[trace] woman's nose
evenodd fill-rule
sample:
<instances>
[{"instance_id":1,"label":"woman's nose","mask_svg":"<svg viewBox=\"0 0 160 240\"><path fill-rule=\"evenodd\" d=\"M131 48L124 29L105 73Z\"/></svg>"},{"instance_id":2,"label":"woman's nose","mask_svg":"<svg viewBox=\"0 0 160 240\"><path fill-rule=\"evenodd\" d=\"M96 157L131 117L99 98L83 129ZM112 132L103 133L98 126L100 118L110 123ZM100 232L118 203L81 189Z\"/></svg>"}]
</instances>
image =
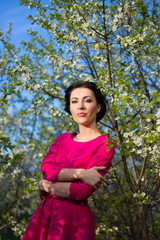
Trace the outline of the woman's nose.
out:
<instances>
[{"instance_id":1,"label":"woman's nose","mask_svg":"<svg viewBox=\"0 0 160 240\"><path fill-rule=\"evenodd\" d=\"M82 103L81 100L78 104L78 108L81 109L85 108L84 107L83 101Z\"/></svg>"}]
</instances>

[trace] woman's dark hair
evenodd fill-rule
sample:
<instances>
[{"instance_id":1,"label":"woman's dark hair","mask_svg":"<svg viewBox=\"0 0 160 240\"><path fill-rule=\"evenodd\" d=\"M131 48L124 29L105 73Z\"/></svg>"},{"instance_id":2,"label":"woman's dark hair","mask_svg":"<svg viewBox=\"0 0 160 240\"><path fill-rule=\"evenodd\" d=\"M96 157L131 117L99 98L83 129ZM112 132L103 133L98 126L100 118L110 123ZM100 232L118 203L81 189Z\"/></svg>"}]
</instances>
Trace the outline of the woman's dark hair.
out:
<instances>
[{"instance_id":1,"label":"woman's dark hair","mask_svg":"<svg viewBox=\"0 0 160 240\"><path fill-rule=\"evenodd\" d=\"M106 112L106 108L105 99L100 90L101 89L98 89L96 84L92 82L78 81L67 88L65 92L65 111L71 115L70 108L70 97L71 93L74 89L84 87L82 88L87 88L93 91L94 94L98 104L102 105L101 106L100 112L97 113L96 122L100 121L104 116Z\"/></svg>"}]
</instances>

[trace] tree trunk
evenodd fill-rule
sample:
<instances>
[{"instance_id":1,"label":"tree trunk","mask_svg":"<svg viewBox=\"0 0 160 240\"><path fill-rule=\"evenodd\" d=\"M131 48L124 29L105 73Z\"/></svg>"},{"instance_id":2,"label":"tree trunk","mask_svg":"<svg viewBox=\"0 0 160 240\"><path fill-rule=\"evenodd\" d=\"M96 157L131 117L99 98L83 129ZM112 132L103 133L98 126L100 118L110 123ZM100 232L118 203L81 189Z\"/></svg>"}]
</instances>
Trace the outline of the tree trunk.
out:
<instances>
[{"instance_id":1,"label":"tree trunk","mask_svg":"<svg viewBox=\"0 0 160 240\"><path fill-rule=\"evenodd\" d=\"M139 210L140 226L140 230L139 228L140 232L139 231L140 235L139 233L140 238L138 239L145 240L149 240L148 232L147 227L146 217L147 213L146 215L147 210L145 205L140 202L139 205Z\"/></svg>"}]
</instances>

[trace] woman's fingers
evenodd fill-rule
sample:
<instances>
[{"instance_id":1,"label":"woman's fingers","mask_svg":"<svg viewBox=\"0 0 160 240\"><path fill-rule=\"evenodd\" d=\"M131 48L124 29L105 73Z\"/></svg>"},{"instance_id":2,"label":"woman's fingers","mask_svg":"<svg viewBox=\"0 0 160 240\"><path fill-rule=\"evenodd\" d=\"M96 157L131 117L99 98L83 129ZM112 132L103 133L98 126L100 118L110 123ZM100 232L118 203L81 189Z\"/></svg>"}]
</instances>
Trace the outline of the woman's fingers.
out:
<instances>
[{"instance_id":1,"label":"woman's fingers","mask_svg":"<svg viewBox=\"0 0 160 240\"><path fill-rule=\"evenodd\" d=\"M42 189L44 185L45 180L42 179L39 183L39 185L38 185L40 189Z\"/></svg>"},{"instance_id":2,"label":"woman's fingers","mask_svg":"<svg viewBox=\"0 0 160 240\"><path fill-rule=\"evenodd\" d=\"M51 181L48 181L43 179L43 181L42 179L39 183L39 190L46 193L45 195L46 197L46 194L51 193L52 195L54 191L53 184Z\"/></svg>"},{"instance_id":3,"label":"woman's fingers","mask_svg":"<svg viewBox=\"0 0 160 240\"><path fill-rule=\"evenodd\" d=\"M46 180L45 181L44 179L40 181L39 184L39 189L42 191L47 191L50 186L50 182Z\"/></svg>"},{"instance_id":4,"label":"woman's fingers","mask_svg":"<svg viewBox=\"0 0 160 240\"><path fill-rule=\"evenodd\" d=\"M106 178L102 176L101 178L103 182L104 182L108 185L110 185L110 183Z\"/></svg>"},{"instance_id":5,"label":"woman's fingers","mask_svg":"<svg viewBox=\"0 0 160 240\"><path fill-rule=\"evenodd\" d=\"M98 171L103 170L107 167L103 166L96 166L98 167L93 167L94 169ZM110 185L110 182L104 177L102 175L100 179L102 179L100 180L106 183L108 185Z\"/></svg>"},{"instance_id":6,"label":"woman's fingers","mask_svg":"<svg viewBox=\"0 0 160 240\"><path fill-rule=\"evenodd\" d=\"M104 182L108 185L110 185L110 182L102 176L100 182L99 180L96 184L96 187L100 187L103 182Z\"/></svg>"}]
</instances>

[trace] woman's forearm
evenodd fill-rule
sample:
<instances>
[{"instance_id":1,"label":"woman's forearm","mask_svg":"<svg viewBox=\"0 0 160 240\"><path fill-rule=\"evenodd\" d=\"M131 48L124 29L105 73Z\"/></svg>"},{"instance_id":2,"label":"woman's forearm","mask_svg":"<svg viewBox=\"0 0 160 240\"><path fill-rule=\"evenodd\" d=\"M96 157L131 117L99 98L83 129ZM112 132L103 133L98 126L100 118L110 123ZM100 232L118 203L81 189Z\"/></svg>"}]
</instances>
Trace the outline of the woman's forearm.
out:
<instances>
[{"instance_id":1,"label":"woman's forearm","mask_svg":"<svg viewBox=\"0 0 160 240\"><path fill-rule=\"evenodd\" d=\"M53 194L59 197L61 197L65 198L70 199L70 184L72 183L68 182L59 182L52 185L53 192L50 192Z\"/></svg>"},{"instance_id":2,"label":"woman's forearm","mask_svg":"<svg viewBox=\"0 0 160 240\"><path fill-rule=\"evenodd\" d=\"M61 197L67 199L75 200L79 200L83 201L86 200L93 192L95 190L88 185L84 183L80 182L74 182L76 183L70 182L60 182L54 183L50 181L45 180L41 180L39 183L40 196L43 200L43 197L47 196L46 193L52 194L58 197ZM72 185L72 189L71 187Z\"/></svg>"},{"instance_id":3,"label":"woman's forearm","mask_svg":"<svg viewBox=\"0 0 160 240\"><path fill-rule=\"evenodd\" d=\"M50 182L51 186L52 185L51 189L49 193L50 193L57 196L58 197L66 198L67 199L83 201L87 199L94 191L94 189L88 185L84 183L80 182L61 182L55 183L55 184Z\"/></svg>"},{"instance_id":4,"label":"woman's forearm","mask_svg":"<svg viewBox=\"0 0 160 240\"><path fill-rule=\"evenodd\" d=\"M85 169L74 169L65 168L61 169L59 173L57 175L55 179L56 181L65 182L73 181L82 180L84 173Z\"/></svg>"}]
</instances>

